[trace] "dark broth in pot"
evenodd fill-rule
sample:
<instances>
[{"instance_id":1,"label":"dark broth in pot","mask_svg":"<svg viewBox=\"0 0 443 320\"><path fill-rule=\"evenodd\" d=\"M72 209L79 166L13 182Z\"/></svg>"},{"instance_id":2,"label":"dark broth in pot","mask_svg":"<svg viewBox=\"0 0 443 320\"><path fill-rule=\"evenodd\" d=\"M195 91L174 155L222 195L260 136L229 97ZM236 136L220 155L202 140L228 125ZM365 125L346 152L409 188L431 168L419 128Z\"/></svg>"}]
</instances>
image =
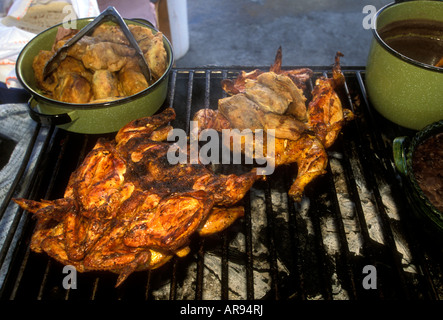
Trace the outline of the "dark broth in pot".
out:
<instances>
[{"instance_id":1,"label":"dark broth in pot","mask_svg":"<svg viewBox=\"0 0 443 320\"><path fill-rule=\"evenodd\" d=\"M380 37L394 50L406 56L415 60L429 65L436 66L443 57L443 22L421 19L412 19L410 20L402 20L390 23L378 30Z\"/></svg>"}]
</instances>

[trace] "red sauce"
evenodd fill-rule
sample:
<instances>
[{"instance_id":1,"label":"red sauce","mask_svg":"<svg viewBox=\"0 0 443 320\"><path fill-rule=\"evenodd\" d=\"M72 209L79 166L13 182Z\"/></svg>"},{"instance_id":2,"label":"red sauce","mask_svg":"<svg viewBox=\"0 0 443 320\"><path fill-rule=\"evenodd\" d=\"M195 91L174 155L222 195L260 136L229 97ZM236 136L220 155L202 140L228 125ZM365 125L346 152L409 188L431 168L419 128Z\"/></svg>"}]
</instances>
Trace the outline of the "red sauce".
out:
<instances>
[{"instance_id":1,"label":"red sauce","mask_svg":"<svg viewBox=\"0 0 443 320\"><path fill-rule=\"evenodd\" d=\"M412 164L413 164L413 171L416 179L420 187L425 195L436 208L441 212L443 212L443 133L440 133L427 139L417 146L414 152Z\"/></svg>"}]
</instances>

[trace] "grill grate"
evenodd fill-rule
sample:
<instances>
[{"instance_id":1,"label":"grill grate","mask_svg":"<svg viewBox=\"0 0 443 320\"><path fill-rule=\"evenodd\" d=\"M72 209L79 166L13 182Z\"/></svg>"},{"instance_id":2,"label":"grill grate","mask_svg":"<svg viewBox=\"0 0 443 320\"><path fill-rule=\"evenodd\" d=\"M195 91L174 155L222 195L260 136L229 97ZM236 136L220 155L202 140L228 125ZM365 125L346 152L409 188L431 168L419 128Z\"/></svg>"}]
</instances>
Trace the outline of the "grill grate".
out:
<instances>
[{"instance_id":1,"label":"grill grate","mask_svg":"<svg viewBox=\"0 0 443 320\"><path fill-rule=\"evenodd\" d=\"M0 208L0 218L4 219L8 210L14 210L14 222L8 232L0 253L2 299L31 300L95 300L116 299L131 300L164 299L376 299L402 298L443 299L442 253L440 247L429 243L412 225L408 206L391 159L391 142L394 137L411 133L388 122L373 112L367 100L364 85L364 70L360 68L348 68L343 71L346 78L346 90L342 94L343 104L355 112L357 118L346 127L336 143L329 151L328 173L314 181L306 190L306 195L301 203L293 203L286 195L296 170L294 166L281 167L266 181L256 183L244 199L245 216L224 232L204 239L195 237L191 244L191 252L186 258L175 258L159 270L133 273L121 287L114 289L116 275L109 273L86 273L77 275L77 288L65 290L62 285L65 274L61 265L44 255L30 252L28 246L34 223L28 215L11 202L13 196L53 199L62 197L69 175L79 164L97 140L98 136L68 133L62 130L37 126L26 157L15 183ZM225 96L219 83L223 78L235 78L240 71L248 68L174 69L171 74L169 95L164 105L175 107L178 116L171 125L189 131L189 122L196 111L202 108L217 108L217 100ZM377 289L364 289L364 269L366 265L374 266L377 273ZM310 92L316 77L329 73L330 67L314 67L314 77L308 87ZM34 155L38 140L43 143L38 155ZM37 158L35 166L31 167L26 163L33 157ZM216 170L231 170L220 166Z\"/></svg>"}]
</instances>

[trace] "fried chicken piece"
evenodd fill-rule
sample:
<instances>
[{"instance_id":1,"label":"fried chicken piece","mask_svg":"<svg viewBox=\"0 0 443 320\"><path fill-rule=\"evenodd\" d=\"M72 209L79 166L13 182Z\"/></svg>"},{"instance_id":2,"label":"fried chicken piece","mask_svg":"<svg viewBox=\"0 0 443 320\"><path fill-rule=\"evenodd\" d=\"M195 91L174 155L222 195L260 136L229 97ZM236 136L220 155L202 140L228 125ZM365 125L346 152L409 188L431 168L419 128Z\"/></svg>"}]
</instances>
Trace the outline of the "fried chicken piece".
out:
<instances>
[{"instance_id":1,"label":"fried chicken piece","mask_svg":"<svg viewBox=\"0 0 443 320\"><path fill-rule=\"evenodd\" d=\"M59 68L45 79L43 76L43 71L46 64L53 54L52 52L42 50L34 59L32 65L38 86L44 90L50 97L60 101L78 103L84 103L88 102L92 94L89 82L91 75L78 60L68 57L61 62Z\"/></svg>"},{"instance_id":2,"label":"fried chicken piece","mask_svg":"<svg viewBox=\"0 0 443 320\"><path fill-rule=\"evenodd\" d=\"M81 60L86 68L94 70L106 69L111 72L115 72L120 70L126 63L129 57L133 57L135 54L135 50L125 45L108 42L97 42L88 46L86 51L84 55L82 55Z\"/></svg>"},{"instance_id":3,"label":"fried chicken piece","mask_svg":"<svg viewBox=\"0 0 443 320\"><path fill-rule=\"evenodd\" d=\"M249 72L242 71L235 80L226 79L222 80L222 87L224 91L230 95L235 95L241 93L245 93L249 90L248 97L256 102L264 108L263 110L280 114L286 113L286 114L294 116L297 120L306 121L306 98L302 92L306 87L306 83L311 77L313 73L311 69L307 68L303 68L288 70L281 70L282 54L281 46L278 50L273 64L268 73L257 69ZM280 103L275 104L275 101L280 101Z\"/></svg>"},{"instance_id":4,"label":"fried chicken piece","mask_svg":"<svg viewBox=\"0 0 443 320\"><path fill-rule=\"evenodd\" d=\"M230 124L230 128L233 128L241 130L248 129L254 130L259 129L273 129L275 137L280 138L284 138L296 140L306 128L302 122L289 115L282 115L270 112L264 112L256 103L251 100L243 93L240 93L233 96L225 98L219 100L219 111ZM201 116L196 113L194 120L201 121L197 119Z\"/></svg>"},{"instance_id":5,"label":"fried chicken piece","mask_svg":"<svg viewBox=\"0 0 443 320\"><path fill-rule=\"evenodd\" d=\"M165 72L168 64L167 57L167 53L163 43L163 35L161 32L157 32L152 39L147 38L140 41L139 45L143 53L145 59L151 71L151 73L154 79L155 80L159 79Z\"/></svg>"},{"instance_id":6,"label":"fried chicken piece","mask_svg":"<svg viewBox=\"0 0 443 320\"><path fill-rule=\"evenodd\" d=\"M97 43L98 41L97 39L89 36L84 36L80 39L67 50L67 56L70 57L74 58L81 61L82 57L87 51L90 45ZM53 46L53 54L59 49L68 41L70 37L66 38L64 38L60 40L56 40ZM71 33L71 36L75 35L78 31L74 33ZM72 29L67 29L70 30Z\"/></svg>"},{"instance_id":7,"label":"fried chicken piece","mask_svg":"<svg viewBox=\"0 0 443 320\"><path fill-rule=\"evenodd\" d=\"M148 88L149 84L142 72L140 68L136 58L133 58L128 60L124 67L118 72L118 80L121 85L122 89L124 95L129 96L137 93L147 88Z\"/></svg>"},{"instance_id":8,"label":"fried chicken piece","mask_svg":"<svg viewBox=\"0 0 443 320\"><path fill-rule=\"evenodd\" d=\"M80 31L76 29L75 29L60 27L58 27L57 32L55 36L54 45L52 49L54 51L56 51L61 46L57 47L56 47L60 42L64 42L63 43L74 36Z\"/></svg>"},{"instance_id":9,"label":"fried chicken piece","mask_svg":"<svg viewBox=\"0 0 443 320\"><path fill-rule=\"evenodd\" d=\"M235 80L224 79L222 82L223 89L234 97L240 94L244 94L249 99L257 105L262 111L276 113L281 115L285 114L294 116L297 120L306 121L306 98L303 93L303 90L296 86L294 82L288 75L269 72L254 71L249 73L242 72Z\"/></svg>"},{"instance_id":10,"label":"fried chicken piece","mask_svg":"<svg viewBox=\"0 0 443 320\"><path fill-rule=\"evenodd\" d=\"M49 75L46 79L43 77L43 73L45 66L49 60L54 54L52 51L42 50L33 58L32 66L34 73L36 82L38 87L43 90L49 95L54 90L57 85L57 77L53 74Z\"/></svg>"},{"instance_id":11,"label":"fried chicken piece","mask_svg":"<svg viewBox=\"0 0 443 320\"><path fill-rule=\"evenodd\" d=\"M297 119L302 121L306 120L306 98L303 93L303 90L299 88L289 76L272 72L267 72L257 76L257 82L262 85L268 87L279 96L284 99L278 112L275 108L270 107L269 111L280 114L286 114L294 116ZM250 98L255 96L253 92L248 92L248 88L246 88L246 93Z\"/></svg>"},{"instance_id":12,"label":"fried chicken piece","mask_svg":"<svg viewBox=\"0 0 443 320\"><path fill-rule=\"evenodd\" d=\"M236 128L240 130L246 129L248 128L252 130L259 129L263 129L263 125L260 120L259 113L260 111L258 107L252 100L248 99L245 95L241 93L230 97L224 98L219 100L218 104L218 108L219 112L223 115L230 124L230 128ZM195 117L199 117L198 113ZM197 118L194 118L195 121Z\"/></svg>"},{"instance_id":13,"label":"fried chicken piece","mask_svg":"<svg viewBox=\"0 0 443 320\"><path fill-rule=\"evenodd\" d=\"M124 34L121 29L118 25L104 24L102 24L95 28L92 34L92 37L96 38L99 42L112 42L118 44L126 45L126 46L130 45L129 41Z\"/></svg>"},{"instance_id":14,"label":"fried chicken piece","mask_svg":"<svg viewBox=\"0 0 443 320\"><path fill-rule=\"evenodd\" d=\"M70 57L66 57L63 61L60 62L59 66L53 73L58 80L58 81L65 76L69 74L74 73L79 75L86 79L89 83L92 79L92 73L84 67L84 65L78 60L74 58Z\"/></svg>"},{"instance_id":15,"label":"fried chicken piece","mask_svg":"<svg viewBox=\"0 0 443 320\"><path fill-rule=\"evenodd\" d=\"M119 87L119 83L117 77L112 73L108 70L98 70L94 72L92 79L92 88L94 97L94 101L102 99L108 99L106 100L116 99L121 96Z\"/></svg>"},{"instance_id":16,"label":"fried chicken piece","mask_svg":"<svg viewBox=\"0 0 443 320\"><path fill-rule=\"evenodd\" d=\"M39 89L43 90L45 95L60 101L76 103L96 103L114 100L118 97L133 95L145 89L151 84L156 81L166 72L168 62L166 50L163 41L163 36L161 32L154 33L149 27L134 25L128 26L139 45L151 71L152 77L152 83L148 83L140 68L141 58L136 56L136 52L118 25L103 24L95 28L91 36L84 36L68 49L66 60L71 61L63 67L61 65L52 73L45 78L43 76L43 70L49 60L78 30L59 28L51 51L42 51L34 58L33 67L37 85ZM73 59L86 71L79 72L76 64L72 64ZM119 81L115 81L116 76Z\"/></svg>"},{"instance_id":17,"label":"fried chicken piece","mask_svg":"<svg viewBox=\"0 0 443 320\"><path fill-rule=\"evenodd\" d=\"M129 25L128 27L141 49L151 71L152 75L155 80L159 79L163 75L166 70L167 62L167 53L164 47L163 40L163 35L160 31L154 34L150 28L134 25ZM102 25L94 30L93 37L95 37L99 40L129 46L129 42L119 27L110 25Z\"/></svg>"},{"instance_id":18,"label":"fried chicken piece","mask_svg":"<svg viewBox=\"0 0 443 320\"><path fill-rule=\"evenodd\" d=\"M84 103L88 103L92 96L92 89L90 83L85 78L80 75L76 73L69 73L58 79L58 83L54 90L53 98L62 102L77 103L83 104Z\"/></svg>"},{"instance_id":19,"label":"fried chicken piece","mask_svg":"<svg viewBox=\"0 0 443 320\"><path fill-rule=\"evenodd\" d=\"M142 51L148 65L155 80L160 78L166 70L167 62L167 53L164 47L163 40L163 35L160 31L154 34L150 28L134 25L129 25L128 27ZM111 25L102 25L94 30L93 37L95 37L99 40L129 46L129 42L119 27Z\"/></svg>"},{"instance_id":20,"label":"fried chicken piece","mask_svg":"<svg viewBox=\"0 0 443 320\"><path fill-rule=\"evenodd\" d=\"M136 25L129 25L129 29L137 42L141 42L143 40L149 39L153 39L155 36L151 29L142 26ZM138 45L142 48L143 45ZM148 43L144 43L145 45Z\"/></svg>"}]
</instances>

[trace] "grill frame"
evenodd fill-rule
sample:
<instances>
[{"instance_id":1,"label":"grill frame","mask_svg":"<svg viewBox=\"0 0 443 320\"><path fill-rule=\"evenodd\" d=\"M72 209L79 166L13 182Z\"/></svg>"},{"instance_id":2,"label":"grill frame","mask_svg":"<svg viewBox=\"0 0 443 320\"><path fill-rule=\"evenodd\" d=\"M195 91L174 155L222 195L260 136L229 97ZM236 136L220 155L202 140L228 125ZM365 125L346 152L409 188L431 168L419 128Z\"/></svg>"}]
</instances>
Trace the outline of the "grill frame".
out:
<instances>
[{"instance_id":1,"label":"grill frame","mask_svg":"<svg viewBox=\"0 0 443 320\"><path fill-rule=\"evenodd\" d=\"M27 213L17 207L15 222L0 253L0 264L7 269L0 293L1 299L30 300L99 300L103 299L142 300L158 298L154 293L161 287L170 287L161 297L167 299L208 299L208 290L214 291L217 299L268 299L272 300L289 299L395 299L400 298L443 299L442 253L439 247L418 233L411 219L400 179L393 166L390 143L395 136L414 134L381 118L372 108L367 98L364 83L364 67L348 67L343 69L346 81L341 98L344 106L353 110L358 117L346 126L335 145L329 150L330 160L327 173L308 186L305 197L309 206L306 213L306 202L297 205L284 195L295 172L294 166L276 168L278 172L265 182L259 182L244 200L246 216L221 234L204 239L195 237L191 244L192 254L182 259L176 258L158 270L133 273L121 287L114 290L116 276L109 273L92 273L78 274L78 289L62 289L63 270L61 265L44 255L38 255L29 251L28 246L34 222ZM14 195L34 199L54 199L62 196L69 175L78 165L92 147L99 136L68 133L58 128L37 126L34 138L43 141L43 147L33 171L26 164L34 150L35 142L30 144L25 160L13 188L0 208L1 218ZM199 108L216 108L217 100L225 96L220 85L220 79L235 78L241 70L251 71L257 67L206 67L191 69L173 69L170 76L169 92L164 107L171 106L177 111L177 118L171 125L189 131L189 121ZM353 213L362 245L360 255L351 250L350 232L343 217L342 202L337 192L339 178L343 179L347 195L353 204ZM377 290L367 290L362 287L364 265L374 265L377 271ZM263 212L267 225L257 236L255 205L250 201L258 195L265 200ZM231 278L233 264L244 265L243 293L235 294ZM374 239L366 207L368 199L375 212L375 219L380 225L382 244ZM330 221L335 231L333 242L339 248L332 257L326 244L331 235L325 231L325 224ZM263 266L257 264L257 248L253 245L259 236L263 240L266 256ZM400 219L391 218L381 187L387 189ZM307 89L311 89L317 76L330 75L331 67L311 67L315 74ZM398 247L400 237L411 257L411 265L405 265ZM263 273L269 282L265 292L258 292L256 273ZM209 255L215 255L221 262L218 271L210 270L206 263ZM282 194L282 203L286 202L287 212L282 213L273 200L276 194ZM188 273L195 274L189 294L183 293ZM244 244L241 251L231 246L240 232ZM214 288L208 288L207 282L211 276L220 279ZM343 171L342 175L331 167L336 163ZM369 197L362 195L361 189L368 189ZM412 267L417 273L407 272ZM11 261L6 268L7 256ZM112 139L114 134L104 135ZM310 224L309 231L305 224Z\"/></svg>"}]
</instances>

